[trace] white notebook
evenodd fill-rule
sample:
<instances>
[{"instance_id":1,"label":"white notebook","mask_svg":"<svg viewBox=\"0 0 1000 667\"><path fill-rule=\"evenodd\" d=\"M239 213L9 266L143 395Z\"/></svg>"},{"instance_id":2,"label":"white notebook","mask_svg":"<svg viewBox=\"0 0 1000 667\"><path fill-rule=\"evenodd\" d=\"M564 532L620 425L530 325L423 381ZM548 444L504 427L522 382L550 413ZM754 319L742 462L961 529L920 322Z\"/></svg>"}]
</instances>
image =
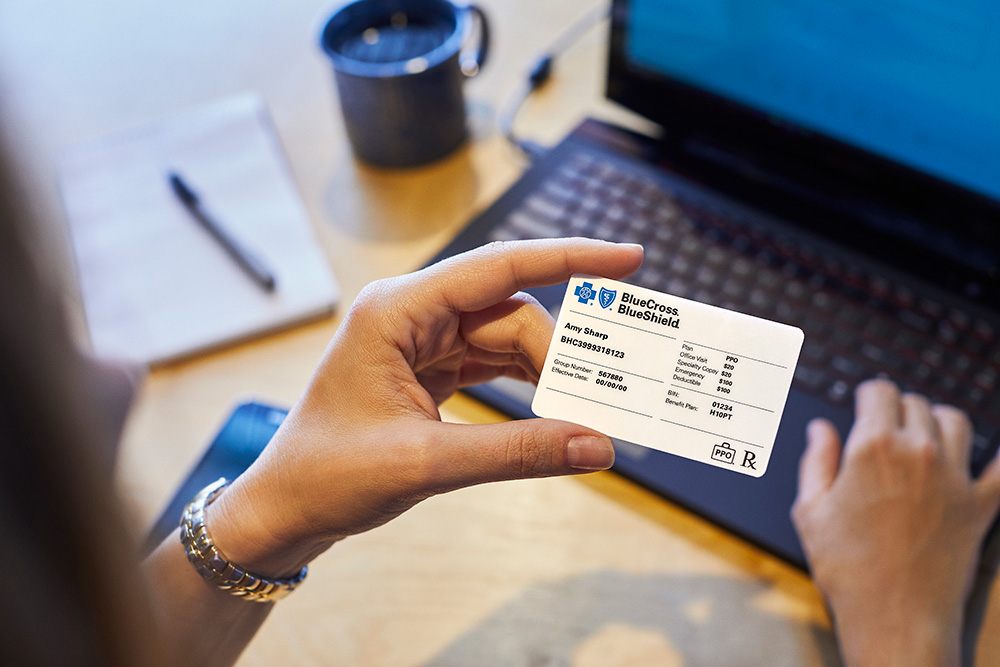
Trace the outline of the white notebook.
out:
<instances>
[{"instance_id":1,"label":"white notebook","mask_svg":"<svg viewBox=\"0 0 1000 667\"><path fill-rule=\"evenodd\" d=\"M103 139L71 147L61 154L59 164L60 182L78 268L79 283L92 347L96 355L149 364L165 362L332 312L340 292L292 178L271 121L262 103L254 96L242 96L176 115ZM229 233L261 259L275 275L276 288L269 293L256 284L193 217L171 190L167 172L175 169L197 193L205 210Z\"/></svg>"}]
</instances>

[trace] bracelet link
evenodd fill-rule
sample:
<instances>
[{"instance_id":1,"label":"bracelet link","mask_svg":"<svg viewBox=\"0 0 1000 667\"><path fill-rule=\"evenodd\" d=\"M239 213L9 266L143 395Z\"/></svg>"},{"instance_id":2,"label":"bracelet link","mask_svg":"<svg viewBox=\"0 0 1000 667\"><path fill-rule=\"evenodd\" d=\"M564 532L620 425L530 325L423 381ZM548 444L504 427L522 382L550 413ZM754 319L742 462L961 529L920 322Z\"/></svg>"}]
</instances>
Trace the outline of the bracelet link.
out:
<instances>
[{"instance_id":1,"label":"bracelet link","mask_svg":"<svg viewBox=\"0 0 1000 667\"><path fill-rule=\"evenodd\" d=\"M217 549L211 539L204 521L204 509L216 499L230 482L221 478L198 493L185 508L180 521L180 538L187 558L197 571L206 581L235 596L258 602L272 602L285 597L305 579L308 570L305 566L296 576L286 579L273 579L250 573L243 568L228 561Z\"/></svg>"}]
</instances>

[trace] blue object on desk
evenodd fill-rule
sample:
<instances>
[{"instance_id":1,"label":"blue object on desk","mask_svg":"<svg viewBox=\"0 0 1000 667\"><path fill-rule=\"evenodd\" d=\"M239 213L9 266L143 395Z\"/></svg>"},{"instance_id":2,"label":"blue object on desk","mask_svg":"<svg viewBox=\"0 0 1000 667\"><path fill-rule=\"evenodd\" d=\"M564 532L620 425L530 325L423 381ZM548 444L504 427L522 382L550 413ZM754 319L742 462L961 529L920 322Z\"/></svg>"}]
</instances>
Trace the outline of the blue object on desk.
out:
<instances>
[{"instance_id":1,"label":"blue object on desk","mask_svg":"<svg viewBox=\"0 0 1000 667\"><path fill-rule=\"evenodd\" d=\"M255 461L274 435L288 413L287 409L257 402L251 401L237 405L217 433L199 461L181 483L173 497L154 524L146 537L141 553L146 555L152 552L178 525L184 506L203 488L220 477L232 480L239 476Z\"/></svg>"}]
</instances>

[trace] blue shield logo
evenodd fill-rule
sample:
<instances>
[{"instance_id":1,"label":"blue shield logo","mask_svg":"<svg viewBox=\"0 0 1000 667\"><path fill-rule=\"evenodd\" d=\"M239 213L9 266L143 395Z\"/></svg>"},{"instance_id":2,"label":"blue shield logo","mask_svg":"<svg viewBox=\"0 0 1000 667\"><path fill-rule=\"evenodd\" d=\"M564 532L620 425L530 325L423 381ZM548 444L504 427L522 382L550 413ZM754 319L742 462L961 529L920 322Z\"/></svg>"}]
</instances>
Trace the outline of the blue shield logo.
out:
<instances>
[{"instance_id":1,"label":"blue shield logo","mask_svg":"<svg viewBox=\"0 0 1000 667\"><path fill-rule=\"evenodd\" d=\"M601 286L599 293L598 299L601 306L606 309L611 307L617 295L617 290L610 290Z\"/></svg>"}]
</instances>

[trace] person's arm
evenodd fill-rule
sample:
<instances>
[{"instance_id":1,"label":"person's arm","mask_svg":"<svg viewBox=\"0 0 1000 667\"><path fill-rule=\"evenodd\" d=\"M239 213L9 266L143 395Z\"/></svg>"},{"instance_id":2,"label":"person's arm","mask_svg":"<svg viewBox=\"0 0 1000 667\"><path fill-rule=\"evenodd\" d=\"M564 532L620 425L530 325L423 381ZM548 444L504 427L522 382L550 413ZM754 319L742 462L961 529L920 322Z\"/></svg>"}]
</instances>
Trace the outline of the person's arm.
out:
<instances>
[{"instance_id":1,"label":"person's arm","mask_svg":"<svg viewBox=\"0 0 1000 667\"><path fill-rule=\"evenodd\" d=\"M807 434L808 445L800 466L799 492L792 513L816 583L830 606L844 659L848 665L915 666L959 665L963 610L984 537L1000 505L1000 459L993 460L977 481L970 478L969 465L972 431L968 417L957 408L931 404L920 395L902 394L892 382L876 380L862 384L856 394L856 419L844 447L834 426L823 419L810 423Z\"/></svg>"},{"instance_id":2,"label":"person's arm","mask_svg":"<svg viewBox=\"0 0 1000 667\"><path fill-rule=\"evenodd\" d=\"M491 244L407 276L375 282L362 291L329 345L309 385L258 460L205 510L205 523L216 546L228 560L260 575L279 579L295 573L339 539L378 526L434 494L489 481L579 473L611 467L615 456L611 439L588 428L556 420L538 419L483 425L442 424L437 406L458 388L503 376L537 381L555 323L544 308L520 289L566 281L574 272L620 278L634 272L642 262L642 247L577 239ZM263 622L272 603L256 603L235 598L207 584L187 561L176 531L144 563L166 640L180 649L187 665L232 663Z\"/></svg>"}]
</instances>

